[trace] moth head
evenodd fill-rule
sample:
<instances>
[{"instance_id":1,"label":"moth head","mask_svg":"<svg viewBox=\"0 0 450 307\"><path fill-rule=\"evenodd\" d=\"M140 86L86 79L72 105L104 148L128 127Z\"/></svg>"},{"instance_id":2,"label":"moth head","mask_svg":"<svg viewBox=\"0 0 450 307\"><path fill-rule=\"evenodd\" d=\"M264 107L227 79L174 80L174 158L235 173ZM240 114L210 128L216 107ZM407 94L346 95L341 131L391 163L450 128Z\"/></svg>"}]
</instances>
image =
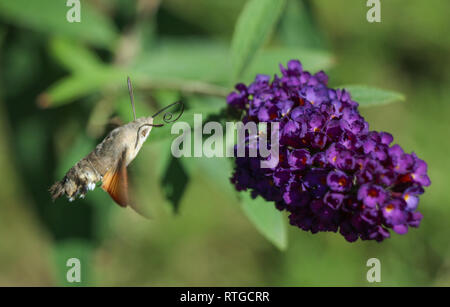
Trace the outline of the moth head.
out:
<instances>
[{"instance_id":1,"label":"moth head","mask_svg":"<svg viewBox=\"0 0 450 307\"><path fill-rule=\"evenodd\" d=\"M135 121L136 136L135 149L137 152L141 148L143 144L147 139L150 134L151 131L154 126L161 126L159 125L154 125L153 122L153 118L151 117L142 117L144 118L140 118Z\"/></svg>"}]
</instances>

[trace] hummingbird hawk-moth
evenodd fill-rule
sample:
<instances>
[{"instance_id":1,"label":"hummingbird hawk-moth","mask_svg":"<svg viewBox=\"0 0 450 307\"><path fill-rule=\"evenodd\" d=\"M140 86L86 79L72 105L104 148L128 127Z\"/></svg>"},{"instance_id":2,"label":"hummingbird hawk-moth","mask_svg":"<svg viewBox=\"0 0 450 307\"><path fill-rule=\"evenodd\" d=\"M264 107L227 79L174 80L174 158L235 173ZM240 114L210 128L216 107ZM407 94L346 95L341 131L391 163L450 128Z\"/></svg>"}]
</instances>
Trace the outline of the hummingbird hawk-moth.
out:
<instances>
[{"instance_id":1,"label":"hummingbird hawk-moth","mask_svg":"<svg viewBox=\"0 0 450 307\"><path fill-rule=\"evenodd\" d=\"M52 185L49 190L53 201L58 198L64 195L68 197L69 201L73 201L77 197L84 198L87 192L94 189L100 180L102 183L101 188L106 191L117 204L123 207L131 206L137 211L135 206L130 201L128 190L128 182L127 167L137 155L150 133L153 127L160 127L164 124L153 124L154 118L164 111L178 104L182 105L181 106L180 114L174 119L172 119L172 113L166 112L163 117L165 123L173 122L179 119L183 113L184 105L180 102L176 102L169 105L159 111L152 116L146 117L136 118L133 93L131 82L129 76L127 80L134 120L129 123L116 128L110 132L96 148L72 167L61 180Z\"/></svg>"}]
</instances>

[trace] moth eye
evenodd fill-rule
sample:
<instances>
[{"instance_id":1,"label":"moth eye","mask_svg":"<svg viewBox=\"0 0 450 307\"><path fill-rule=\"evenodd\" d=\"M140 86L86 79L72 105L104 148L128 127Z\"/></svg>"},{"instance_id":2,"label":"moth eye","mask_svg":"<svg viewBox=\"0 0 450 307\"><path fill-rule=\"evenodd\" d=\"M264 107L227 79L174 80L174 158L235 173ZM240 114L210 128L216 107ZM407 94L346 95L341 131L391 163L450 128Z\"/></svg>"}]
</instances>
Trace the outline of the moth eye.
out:
<instances>
[{"instance_id":1,"label":"moth eye","mask_svg":"<svg viewBox=\"0 0 450 307\"><path fill-rule=\"evenodd\" d=\"M145 137L147 135L147 131L149 130L145 129L144 130L143 129L141 133L142 137Z\"/></svg>"}]
</instances>

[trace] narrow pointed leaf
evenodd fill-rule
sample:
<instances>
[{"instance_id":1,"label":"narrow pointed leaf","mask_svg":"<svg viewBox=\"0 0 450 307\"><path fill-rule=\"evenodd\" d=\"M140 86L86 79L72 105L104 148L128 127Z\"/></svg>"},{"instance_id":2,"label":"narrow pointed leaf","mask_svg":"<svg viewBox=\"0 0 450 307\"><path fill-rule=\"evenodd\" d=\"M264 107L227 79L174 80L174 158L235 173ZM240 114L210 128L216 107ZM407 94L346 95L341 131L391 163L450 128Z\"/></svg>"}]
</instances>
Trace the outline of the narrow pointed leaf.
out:
<instances>
[{"instance_id":1,"label":"narrow pointed leaf","mask_svg":"<svg viewBox=\"0 0 450 307\"><path fill-rule=\"evenodd\" d=\"M250 63L255 54L264 43L276 24L285 5L285 0L280 0L276 1L272 0L249 0L246 4L241 13L236 24L232 40L231 47L232 76L235 81Z\"/></svg>"},{"instance_id":2,"label":"narrow pointed leaf","mask_svg":"<svg viewBox=\"0 0 450 307\"><path fill-rule=\"evenodd\" d=\"M53 57L63 66L67 69L73 72L87 72L95 70L99 68L102 64L102 63L96 54L80 43L65 39L57 38L50 41L50 51Z\"/></svg>"},{"instance_id":3,"label":"narrow pointed leaf","mask_svg":"<svg viewBox=\"0 0 450 307\"><path fill-rule=\"evenodd\" d=\"M278 248L281 250L285 250L287 246L287 231L285 223L285 218L281 212L275 208L274 204L266 201L260 197L252 199L249 193L241 193L242 199L242 205L244 212L260 233Z\"/></svg>"},{"instance_id":4,"label":"narrow pointed leaf","mask_svg":"<svg viewBox=\"0 0 450 307\"><path fill-rule=\"evenodd\" d=\"M2 0L0 3L0 16L10 23L48 34L58 36L63 36L69 38L82 40L96 46L101 47L112 48L118 36L115 28L112 22L98 11L86 1L83 1L80 6L80 22L69 22L66 17L67 13L72 7L66 5L66 1L42 0L37 1L21 0L7 1L9 0Z\"/></svg>"},{"instance_id":5,"label":"narrow pointed leaf","mask_svg":"<svg viewBox=\"0 0 450 307\"><path fill-rule=\"evenodd\" d=\"M357 102L363 107L370 106L377 106L405 100L405 98L403 94L397 92L365 86L366 85L348 85L344 86L339 86L339 88L343 88L350 92L352 99Z\"/></svg>"}]
</instances>

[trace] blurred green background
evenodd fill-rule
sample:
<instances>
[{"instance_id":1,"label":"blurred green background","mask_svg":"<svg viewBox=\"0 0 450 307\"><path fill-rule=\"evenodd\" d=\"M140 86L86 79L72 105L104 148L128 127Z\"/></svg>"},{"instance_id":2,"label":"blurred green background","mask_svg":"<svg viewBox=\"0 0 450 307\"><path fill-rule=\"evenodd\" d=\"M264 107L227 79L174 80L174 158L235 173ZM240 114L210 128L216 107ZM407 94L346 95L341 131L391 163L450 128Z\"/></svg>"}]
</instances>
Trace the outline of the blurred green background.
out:
<instances>
[{"instance_id":1,"label":"blurred green background","mask_svg":"<svg viewBox=\"0 0 450 307\"><path fill-rule=\"evenodd\" d=\"M288 0L263 47L243 70L240 79L248 83L256 73L273 73L290 58L298 58L313 72L323 69L329 74L331 86L359 83L400 92L407 96L404 102L360 109L373 129L392 132L396 142L428 162L431 185L421 199L419 209L424 216L421 226L402 236L394 234L383 243L365 242L348 243L338 233L311 234L289 226L289 243L283 252L258 232L246 216L227 178L228 161L209 159L170 159L170 130L154 130L130 169L138 201L151 209L153 219L145 220L131 210L118 208L100 188L71 204L65 198L51 203L47 188L96 145L114 124L132 120L125 79L128 73L134 82L138 116L148 115L159 107L180 99L187 104L186 119L193 112L202 112L204 118L217 113L225 106L224 95L231 90L233 82L229 54L236 21L246 1L237 0L144 0L140 1L104 0L81 1L81 23L68 23L65 17L68 10L64 0L0 0L0 261L0 285L66 285L66 259L73 257L81 258L82 285L217 286L371 285L366 280L366 260L375 257L381 260L381 286L450 286L450 197L448 191L450 112L450 39L449 0L382 1L381 23L367 23L365 0L322 0L310 1Z\"/></svg>"}]
</instances>

